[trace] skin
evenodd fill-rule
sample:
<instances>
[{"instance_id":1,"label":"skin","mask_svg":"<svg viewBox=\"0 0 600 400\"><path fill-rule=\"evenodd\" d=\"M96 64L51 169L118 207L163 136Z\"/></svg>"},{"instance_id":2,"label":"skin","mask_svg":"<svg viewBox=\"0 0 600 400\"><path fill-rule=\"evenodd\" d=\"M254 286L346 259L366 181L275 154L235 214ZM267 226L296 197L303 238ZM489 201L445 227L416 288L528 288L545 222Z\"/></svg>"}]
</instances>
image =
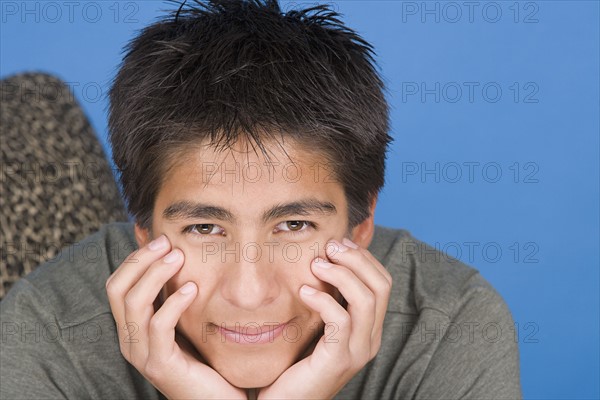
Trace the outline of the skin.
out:
<instances>
[{"instance_id":1,"label":"skin","mask_svg":"<svg viewBox=\"0 0 600 400\"><path fill-rule=\"evenodd\" d=\"M322 172L315 174L315 164L326 165L318 154L288 141L284 146L287 155L275 144L266 145L274 157L271 164L239 141L228 151L218 152L208 146L193 146L166 174L155 202L151 230L135 227L139 250L128 257L107 282L107 293L119 331L121 351L126 359L168 398L247 398L247 388L258 388L258 398L331 398L379 351L383 323L392 281L388 272L366 249L373 238L376 198L371 204L371 217L352 229L347 239L347 204L342 186ZM300 200L311 200L334 205L335 212L322 213L312 209L282 211L272 218L262 218L268 209ZM163 212L181 201L224 208L231 216L176 213L167 218ZM267 335L266 343L255 343L261 332ZM220 167L212 177L206 173L215 166ZM236 170L240 169L237 176L223 172ZM243 169L244 165L256 166L255 170Z\"/></svg>"}]
</instances>

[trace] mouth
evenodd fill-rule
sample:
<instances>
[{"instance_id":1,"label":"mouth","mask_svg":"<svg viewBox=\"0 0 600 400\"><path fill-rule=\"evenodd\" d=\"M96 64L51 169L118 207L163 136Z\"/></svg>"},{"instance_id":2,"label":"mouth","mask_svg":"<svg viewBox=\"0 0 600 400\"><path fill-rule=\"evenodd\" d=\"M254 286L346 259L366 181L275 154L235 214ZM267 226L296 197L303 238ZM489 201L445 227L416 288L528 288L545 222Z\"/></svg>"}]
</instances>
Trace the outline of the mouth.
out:
<instances>
[{"instance_id":1,"label":"mouth","mask_svg":"<svg viewBox=\"0 0 600 400\"><path fill-rule=\"evenodd\" d=\"M227 325L223 323L218 328L222 341L244 345L253 345L273 343L284 331L290 321L281 324L275 323L267 323L260 325L256 323L241 324L237 322L233 327L233 329L226 328Z\"/></svg>"}]
</instances>

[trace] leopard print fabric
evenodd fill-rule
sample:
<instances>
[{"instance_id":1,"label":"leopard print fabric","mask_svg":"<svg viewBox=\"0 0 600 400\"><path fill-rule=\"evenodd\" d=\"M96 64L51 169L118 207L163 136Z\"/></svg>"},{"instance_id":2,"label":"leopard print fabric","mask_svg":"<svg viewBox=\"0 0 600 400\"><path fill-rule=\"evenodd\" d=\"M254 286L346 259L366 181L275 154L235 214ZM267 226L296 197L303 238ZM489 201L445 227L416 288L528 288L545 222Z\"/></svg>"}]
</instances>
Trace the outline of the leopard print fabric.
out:
<instances>
[{"instance_id":1,"label":"leopard print fabric","mask_svg":"<svg viewBox=\"0 0 600 400\"><path fill-rule=\"evenodd\" d=\"M1 81L0 122L1 155L0 188L0 300L19 278L29 273L37 266L56 257L61 248L78 241L97 230L104 224L113 221L127 221L127 214L108 162L91 126L67 85L56 78L45 74L29 73L7 77Z\"/></svg>"}]
</instances>

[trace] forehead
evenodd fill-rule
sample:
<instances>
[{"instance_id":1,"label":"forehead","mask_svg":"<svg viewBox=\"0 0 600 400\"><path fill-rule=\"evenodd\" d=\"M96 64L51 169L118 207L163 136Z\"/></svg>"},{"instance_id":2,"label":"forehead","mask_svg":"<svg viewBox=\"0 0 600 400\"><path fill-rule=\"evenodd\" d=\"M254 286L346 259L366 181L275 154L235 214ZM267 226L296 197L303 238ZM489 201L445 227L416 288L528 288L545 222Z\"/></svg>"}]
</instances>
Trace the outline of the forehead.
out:
<instances>
[{"instance_id":1,"label":"forehead","mask_svg":"<svg viewBox=\"0 0 600 400\"><path fill-rule=\"evenodd\" d=\"M201 164L207 165L218 164L218 165L225 164L229 166L237 165L241 168L250 164L258 164L273 167L291 166L293 164L305 166L310 166L316 163L327 164L324 152L306 145L302 145L295 141L277 142L273 140L269 140L262 143L264 152L259 149L256 144L251 143L247 140L239 140L231 146L225 149L217 149L213 146L205 144L200 145L185 153L187 156L188 161L194 161Z\"/></svg>"},{"instance_id":2,"label":"forehead","mask_svg":"<svg viewBox=\"0 0 600 400\"><path fill-rule=\"evenodd\" d=\"M303 198L311 198L335 203L337 208L345 208L345 198L342 187L334 178L334 166L327 162L322 151L298 145L291 140L282 144L270 142L263 144L268 156L244 142L239 142L225 150L218 150L211 146L205 145L192 146L179 155L165 175L155 203L155 211L161 212L172 204L182 201L218 203L222 207L229 209L232 213L257 212L272 204L287 203Z\"/></svg>"}]
</instances>

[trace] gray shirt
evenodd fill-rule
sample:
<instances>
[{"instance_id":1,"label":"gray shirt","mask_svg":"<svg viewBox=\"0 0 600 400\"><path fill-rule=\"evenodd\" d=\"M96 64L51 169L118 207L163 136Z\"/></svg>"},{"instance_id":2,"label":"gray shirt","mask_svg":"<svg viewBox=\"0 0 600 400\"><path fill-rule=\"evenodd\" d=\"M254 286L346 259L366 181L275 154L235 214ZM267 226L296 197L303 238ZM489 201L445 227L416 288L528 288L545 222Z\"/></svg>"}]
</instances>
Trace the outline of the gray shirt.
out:
<instances>
[{"instance_id":1,"label":"gray shirt","mask_svg":"<svg viewBox=\"0 0 600 400\"><path fill-rule=\"evenodd\" d=\"M394 280L383 331L382 344L378 355L357 374L337 395L336 399L521 399L517 338L512 318L504 301L477 271L417 240L406 231L377 226L369 250L388 269ZM1 338L0 369L0 397L4 399L25 398L113 399L124 398L160 399L162 395L121 356L115 326L105 290L105 280L137 246L131 224L113 223L79 243L66 249L17 283L0 304Z\"/></svg>"}]
</instances>

